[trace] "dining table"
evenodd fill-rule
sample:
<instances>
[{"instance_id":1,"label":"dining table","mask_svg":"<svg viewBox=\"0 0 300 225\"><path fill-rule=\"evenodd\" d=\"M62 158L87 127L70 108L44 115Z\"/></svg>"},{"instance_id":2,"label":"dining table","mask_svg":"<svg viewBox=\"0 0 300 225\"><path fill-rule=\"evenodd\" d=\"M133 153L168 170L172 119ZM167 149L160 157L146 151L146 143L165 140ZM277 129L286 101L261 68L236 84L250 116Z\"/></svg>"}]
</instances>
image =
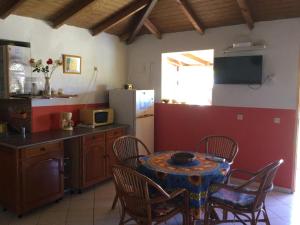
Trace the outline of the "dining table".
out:
<instances>
[{"instance_id":1,"label":"dining table","mask_svg":"<svg viewBox=\"0 0 300 225\"><path fill-rule=\"evenodd\" d=\"M219 158L209 156L203 153L193 152L194 156L195 156L193 161L183 164L177 164L172 160L172 156L176 153L183 152L181 151L160 151L141 158L140 161L139 172L140 172L156 182L164 189L169 190L180 188L186 188L189 192L189 196L190 210L191 214L194 219L200 219L201 213L203 209L208 191L211 184L216 183L223 182L226 175L230 168L230 165L226 161Z\"/></svg>"}]
</instances>

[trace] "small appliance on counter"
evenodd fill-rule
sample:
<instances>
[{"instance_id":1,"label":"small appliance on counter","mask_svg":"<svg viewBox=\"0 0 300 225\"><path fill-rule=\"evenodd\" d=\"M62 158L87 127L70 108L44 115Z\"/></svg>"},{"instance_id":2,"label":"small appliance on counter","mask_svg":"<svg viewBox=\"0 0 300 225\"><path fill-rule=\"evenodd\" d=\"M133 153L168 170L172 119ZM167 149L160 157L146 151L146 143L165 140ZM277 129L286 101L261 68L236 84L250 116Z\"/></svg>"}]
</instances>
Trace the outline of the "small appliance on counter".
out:
<instances>
[{"instance_id":1,"label":"small appliance on counter","mask_svg":"<svg viewBox=\"0 0 300 225\"><path fill-rule=\"evenodd\" d=\"M114 121L114 112L112 108L107 108L103 109L81 109L80 112L80 122L84 125L90 126L90 127L94 128L97 126L108 125L113 123Z\"/></svg>"},{"instance_id":2,"label":"small appliance on counter","mask_svg":"<svg viewBox=\"0 0 300 225\"><path fill-rule=\"evenodd\" d=\"M70 112L62 112L61 115L61 128L64 130L73 130L74 123L72 119L72 113Z\"/></svg>"}]
</instances>

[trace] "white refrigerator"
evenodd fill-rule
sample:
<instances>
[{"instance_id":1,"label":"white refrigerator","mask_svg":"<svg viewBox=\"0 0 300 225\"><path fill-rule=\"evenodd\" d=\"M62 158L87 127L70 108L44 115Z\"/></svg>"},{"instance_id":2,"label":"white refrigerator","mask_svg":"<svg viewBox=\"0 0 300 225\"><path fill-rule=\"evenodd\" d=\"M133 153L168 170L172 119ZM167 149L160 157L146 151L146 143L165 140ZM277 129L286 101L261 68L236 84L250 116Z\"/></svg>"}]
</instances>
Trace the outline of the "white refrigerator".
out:
<instances>
[{"instance_id":1,"label":"white refrigerator","mask_svg":"<svg viewBox=\"0 0 300 225\"><path fill-rule=\"evenodd\" d=\"M127 124L129 125L128 133L135 136L144 142L151 152L155 151L154 150L154 90L134 90L118 89L114 89L109 91L109 106L114 109L115 117L114 119L116 123Z\"/></svg>"}]
</instances>

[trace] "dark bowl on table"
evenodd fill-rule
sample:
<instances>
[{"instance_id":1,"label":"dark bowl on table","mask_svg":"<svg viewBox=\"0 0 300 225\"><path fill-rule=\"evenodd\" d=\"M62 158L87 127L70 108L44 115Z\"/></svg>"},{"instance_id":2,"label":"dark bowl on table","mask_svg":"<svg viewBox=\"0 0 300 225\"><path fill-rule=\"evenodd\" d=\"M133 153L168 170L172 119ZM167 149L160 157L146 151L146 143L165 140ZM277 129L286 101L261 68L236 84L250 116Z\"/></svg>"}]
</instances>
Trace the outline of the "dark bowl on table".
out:
<instances>
[{"instance_id":1,"label":"dark bowl on table","mask_svg":"<svg viewBox=\"0 0 300 225\"><path fill-rule=\"evenodd\" d=\"M177 152L179 153L174 153L171 158L173 163L176 164L186 164L192 162L196 159L196 157L193 153L185 152Z\"/></svg>"}]
</instances>

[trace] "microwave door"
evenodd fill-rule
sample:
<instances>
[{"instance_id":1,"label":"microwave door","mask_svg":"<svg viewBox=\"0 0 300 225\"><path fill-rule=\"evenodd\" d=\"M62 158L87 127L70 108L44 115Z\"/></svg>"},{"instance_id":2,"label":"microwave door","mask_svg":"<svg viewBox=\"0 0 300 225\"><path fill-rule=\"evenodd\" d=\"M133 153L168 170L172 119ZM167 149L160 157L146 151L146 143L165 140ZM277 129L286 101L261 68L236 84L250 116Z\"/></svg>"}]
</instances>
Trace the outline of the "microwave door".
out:
<instances>
[{"instance_id":1,"label":"microwave door","mask_svg":"<svg viewBox=\"0 0 300 225\"><path fill-rule=\"evenodd\" d=\"M95 124L99 124L106 123L108 120L108 112L95 112L94 114L94 118Z\"/></svg>"}]
</instances>

